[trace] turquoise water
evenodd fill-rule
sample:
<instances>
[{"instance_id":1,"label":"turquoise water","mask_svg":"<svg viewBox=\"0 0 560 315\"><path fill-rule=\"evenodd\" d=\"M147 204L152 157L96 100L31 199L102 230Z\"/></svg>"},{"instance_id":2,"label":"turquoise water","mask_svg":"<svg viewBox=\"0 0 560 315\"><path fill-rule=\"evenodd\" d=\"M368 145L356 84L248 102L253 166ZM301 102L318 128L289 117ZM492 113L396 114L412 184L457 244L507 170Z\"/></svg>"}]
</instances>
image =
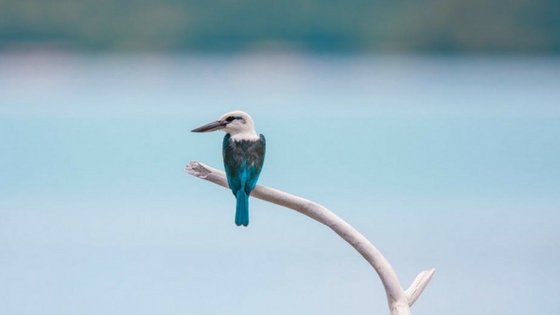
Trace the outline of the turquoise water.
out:
<instances>
[{"instance_id":1,"label":"turquoise water","mask_svg":"<svg viewBox=\"0 0 560 315\"><path fill-rule=\"evenodd\" d=\"M187 175L182 170L191 159L221 168L221 134L193 134L188 131L236 108L252 114L258 131L267 137L267 159L259 182L324 204L363 233L388 257L405 288L422 269L437 268L435 277L412 310L414 314L502 314L552 313L558 308L560 241L560 106L560 60L552 58L349 57L296 55L171 56L66 55L48 54L0 55L0 283L0 314L321 314L387 313L385 295L376 274L357 253L326 228L294 212L251 199L251 225L245 229L234 226L234 200L229 191Z\"/></svg>"}]
</instances>

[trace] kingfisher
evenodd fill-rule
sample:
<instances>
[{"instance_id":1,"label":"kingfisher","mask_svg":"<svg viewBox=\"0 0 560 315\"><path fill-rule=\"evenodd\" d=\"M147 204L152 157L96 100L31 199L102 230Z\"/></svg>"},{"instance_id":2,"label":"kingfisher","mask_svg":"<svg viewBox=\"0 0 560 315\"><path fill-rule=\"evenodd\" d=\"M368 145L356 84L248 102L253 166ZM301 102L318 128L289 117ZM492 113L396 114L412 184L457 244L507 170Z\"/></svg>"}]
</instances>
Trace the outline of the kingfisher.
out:
<instances>
[{"instance_id":1,"label":"kingfisher","mask_svg":"<svg viewBox=\"0 0 560 315\"><path fill-rule=\"evenodd\" d=\"M250 115L242 111L233 111L223 115L217 120L192 130L192 132L209 132L219 130L223 130L226 134L223 140L222 151L226 175L228 184L233 194L236 198L236 207L235 224L238 226L248 226L249 222L249 203L248 199L252 191L255 187L262 169L264 161L266 144L265 137L261 134L259 135L255 132L254 123Z\"/></svg>"}]
</instances>

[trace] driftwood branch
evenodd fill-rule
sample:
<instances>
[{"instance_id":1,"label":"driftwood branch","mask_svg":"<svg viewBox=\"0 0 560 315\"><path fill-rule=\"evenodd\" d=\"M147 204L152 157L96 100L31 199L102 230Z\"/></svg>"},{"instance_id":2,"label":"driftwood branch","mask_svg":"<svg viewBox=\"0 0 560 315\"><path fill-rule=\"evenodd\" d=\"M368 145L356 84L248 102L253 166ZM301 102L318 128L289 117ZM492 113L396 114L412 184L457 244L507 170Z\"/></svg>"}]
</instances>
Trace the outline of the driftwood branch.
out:
<instances>
[{"instance_id":1,"label":"driftwood branch","mask_svg":"<svg viewBox=\"0 0 560 315\"><path fill-rule=\"evenodd\" d=\"M433 276L435 269L421 272L406 291L402 288L394 271L384 256L361 234L346 222L324 207L311 201L265 186L257 185L250 196L295 210L329 227L358 251L370 264L378 274L384 286L386 292L391 315L410 315L410 307L418 298ZM224 172L218 170L195 161L191 161L187 166L185 172L192 175L209 181L224 187L228 188L227 180Z\"/></svg>"}]
</instances>

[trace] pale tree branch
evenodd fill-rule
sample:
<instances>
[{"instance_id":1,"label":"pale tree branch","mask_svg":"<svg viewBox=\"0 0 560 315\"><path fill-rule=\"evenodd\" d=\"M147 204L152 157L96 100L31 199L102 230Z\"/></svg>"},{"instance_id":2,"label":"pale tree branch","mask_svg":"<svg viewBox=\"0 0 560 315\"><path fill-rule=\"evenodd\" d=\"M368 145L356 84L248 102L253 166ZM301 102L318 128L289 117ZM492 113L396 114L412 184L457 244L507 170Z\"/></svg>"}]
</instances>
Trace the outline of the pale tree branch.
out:
<instances>
[{"instance_id":1,"label":"pale tree branch","mask_svg":"<svg viewBox=\"0 0 560 315\"><path fill-rule=\"evenodd\" d=\"M391 315L410 315L410 307L418 298L433 276L435 269L421 272L406 291L403 290L393 269L384 256L361 234L351 226L332 212L317 203L265 186L257 185L250 196L260 199L295 210L329 227L359 252L377 272L384 286L386 292ZM187 166L185 171L189 174L209 181L224 187L228 188L227 180L224 172L218 170L195 161L191 161Z\"/></svg>"}]
</instances>

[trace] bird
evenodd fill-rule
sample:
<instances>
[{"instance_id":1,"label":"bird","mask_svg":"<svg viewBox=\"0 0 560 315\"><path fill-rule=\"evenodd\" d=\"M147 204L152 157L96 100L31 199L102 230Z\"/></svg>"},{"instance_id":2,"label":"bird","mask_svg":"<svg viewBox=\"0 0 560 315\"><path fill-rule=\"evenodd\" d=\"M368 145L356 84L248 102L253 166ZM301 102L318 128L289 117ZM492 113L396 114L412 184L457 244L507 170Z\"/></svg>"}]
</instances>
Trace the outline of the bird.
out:
<instances>
[{"instance_id":1,"label":"bird","mask_svg":"<svg viewBox=\"0 0 560 315\"><path fill-rule=\"evenodd\" d=\"M238 226L248 226L249 222L249 203L248 199L252 191L256 185L262 169L264 162L266 147L266 142L265 138L262 134L258 135L255 130L253 121L250 115L242 111L237 110L222 115L219 119L192 130L192 132L209 132L222 130L226 133L223 140L222 151L224 166L228 184L233 194L236 198L236 207L235 224Z\"/></svg>"}]
</instances>

